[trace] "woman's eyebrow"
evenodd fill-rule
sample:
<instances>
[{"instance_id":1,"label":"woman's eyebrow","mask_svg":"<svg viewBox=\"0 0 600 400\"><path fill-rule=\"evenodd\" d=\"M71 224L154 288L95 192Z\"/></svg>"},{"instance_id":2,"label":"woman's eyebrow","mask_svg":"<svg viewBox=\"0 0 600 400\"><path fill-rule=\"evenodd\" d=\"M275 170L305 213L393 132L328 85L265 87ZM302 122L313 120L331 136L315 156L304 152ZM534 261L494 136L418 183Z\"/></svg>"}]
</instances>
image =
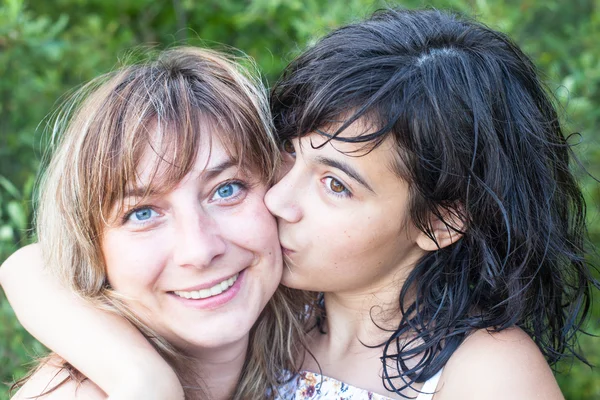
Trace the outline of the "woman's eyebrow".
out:
<instances>
[{"instance_id":1,"label":"woman's eyebrow","mask_svg":"<svg viewBox=\"0 0 600 400\"><path fill-rule=\"evenodd\" d=\"M224 171L230 168L238 166L238 162L239 161L229 158L222 161L215 165L205 169L201 174L204 179L208 181L216 177ZM130 187L125 190L123 198L134 197L138 198L156 195L161 192L160 190L152 187L148 188L147 186L143 185L144 186Z\"/></svg>"},{"instance_id":2,"label":"woman's eyebrow","mask_svg":"<svg viewBox=\"0 0 600 400\"><path fill-rule=\"evenodd\" d=\"M160 191L153 189L155 188L149 188L146 186L138 186L136 187L131 187L126 189L123 195L123 199L125 199L131 197L137 198L141 198L149 196L150 197L155 195Z\"/></svg>"},{"instance_id":3,"label":"woman's eyebrow","mask_svg":"<svg viewBox=\"0 0 600 400\"><path fill-rule=\"evenodd\" d=\"M210 180L214 178L224 171L232 167L237 167L239 163L237 162L239 161L229 158L213 166L207 167L202 173L203 179Z\"/></svg>"},{"instance_id":4,"label":"woman's eyebrow","mask_svg":"<svg viewBox=\"0 0 600 400\"><path fill-rule=\"evenodd\" d=\"M361 175L351 166L343 161L337 160L323 156L316 156L315 160L317 163L338 169L342 171L354 180L360 184L373 193L375 193L371 187Z\"/></svg>"}]
</instances>

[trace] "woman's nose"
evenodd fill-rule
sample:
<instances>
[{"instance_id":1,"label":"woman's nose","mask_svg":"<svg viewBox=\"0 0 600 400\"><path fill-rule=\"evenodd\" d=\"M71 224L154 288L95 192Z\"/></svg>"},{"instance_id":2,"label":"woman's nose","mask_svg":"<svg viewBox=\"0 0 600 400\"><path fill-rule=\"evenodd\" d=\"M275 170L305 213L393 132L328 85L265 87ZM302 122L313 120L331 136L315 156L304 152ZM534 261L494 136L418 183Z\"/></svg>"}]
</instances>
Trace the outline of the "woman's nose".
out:
<instances>
[{"instance_id":1,"label":"woman's nose","mask_svg":"<svg viewBox=\"0 0 600 400\"><path fill-rule=\"evenodd\" d=\"M176 225L175 249L173 257L176 264L180 266L189 266L199 268L204 268L209 266L218 258L225 253L227 247L226 242L220 233L218 225L210 216L202 213L197 213L189 218L185 218Z\"/></svg>"}]
</instances>

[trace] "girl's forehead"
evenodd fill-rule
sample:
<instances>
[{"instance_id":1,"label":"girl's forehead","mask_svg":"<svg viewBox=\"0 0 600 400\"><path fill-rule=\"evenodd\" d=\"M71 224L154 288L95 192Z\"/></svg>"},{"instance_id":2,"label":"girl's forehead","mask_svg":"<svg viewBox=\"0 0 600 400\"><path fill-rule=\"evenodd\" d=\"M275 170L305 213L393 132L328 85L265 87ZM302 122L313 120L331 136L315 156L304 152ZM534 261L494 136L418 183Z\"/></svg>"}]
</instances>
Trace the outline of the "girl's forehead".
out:
<instances>
[{"instance_id":1,"label":"girl's forehead","mask_svg":"<svg viewBox=\"0 0 600 400\"><path fill-rule=\"evenodd\" d=\"M387 138L376 147L370 146L365 147L365 143L351 143L334 140L328 141L318 134L314 133L304 137L295 139L294 144L296 148L296 156L307 171L312 171L316 173L322 173L326 171L342 172L346 176L373 194L382 195L394 194L397 189L404 194L406 181L399 175L397 167L399 160L395 143L392 137Z\"/></svg>"},{"instance_id":2,"label":"girl's forehead","mask_svg":"<svg viewBox=\"0 0 600 400\"><path fill-rule=\"evenodd\" d=\"M326 155L338 159L343 159L347 162L366 165L370 163L387 164L394 167L398 161L398 147L391 134L380 142L366 141L351 141L354 139L360 139L360 137L369 133L369 131L365 131L362 126L353 124L339 135L334 138L330 137L329 132L325 132L321 130L314 132L296 139L298 149L296 151L307 157L317 157Z\"/></svg>"}]
</instances>

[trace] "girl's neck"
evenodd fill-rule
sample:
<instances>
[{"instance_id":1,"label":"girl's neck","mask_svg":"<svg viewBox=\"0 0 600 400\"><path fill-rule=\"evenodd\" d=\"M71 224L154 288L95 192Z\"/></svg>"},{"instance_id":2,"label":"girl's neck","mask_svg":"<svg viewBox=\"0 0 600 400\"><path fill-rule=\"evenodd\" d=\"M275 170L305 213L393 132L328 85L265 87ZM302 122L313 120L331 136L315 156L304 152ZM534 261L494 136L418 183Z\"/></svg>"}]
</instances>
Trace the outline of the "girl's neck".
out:
<instances>
[{"instance_id":1,"label":"girl's neck","mask_svg":"<svg viewBox=\"0 0 600 400\"><path fill-rule=\"evenodd\" d=\"M383 350L380 345L386 342L398 327L401 317L399 306L399 292L405 279L388 279L386 284L345 293L329 292L324 294L326 316L324 329L327 334L321 334L317 328L311 331L308 340L309 349L317 359L318 365L309 355L305 359L305 369L326 375L360 388L384 395L394 399L401 397L388 391L383 385L381 376L383 372L381 358ZM413 396L417 393L409 390L404 393ZM393 363L389 363L388 367L393 374Z\"/></svg>"},{"instance_id":2,"label":"girl's neck","mask_svg":"<svg viewBox=\"0 0 600 400\"><path fill-rule=\"evenodd\" d=\"M397 328L402 318L399 302L400 291L409 275L418 261L424 254L420 248L413 246L402 258L401 263L387 272L362 286L351 290L324 293L324 299L326 314L327 348L330 353L342 353L350 350L383 344ZM410 302L411 298L406 298L406 302Z\"/></svg>"},{"instance_id":3,"label":"girl's neck","mask_svg":"<svg viewBox=\"0 0 600 400\"><path fill-rule=\"evenodd\" d=\"M329 352L333 354L337 353L341 354L351 351L359 351L367 346L379 345L390 336L389 330L395 330L401 317L398 307L398 290L395 286L362 292L346 293L324 293L324 300L326 313L325 326Z\"/></svg>"}]
</instances>

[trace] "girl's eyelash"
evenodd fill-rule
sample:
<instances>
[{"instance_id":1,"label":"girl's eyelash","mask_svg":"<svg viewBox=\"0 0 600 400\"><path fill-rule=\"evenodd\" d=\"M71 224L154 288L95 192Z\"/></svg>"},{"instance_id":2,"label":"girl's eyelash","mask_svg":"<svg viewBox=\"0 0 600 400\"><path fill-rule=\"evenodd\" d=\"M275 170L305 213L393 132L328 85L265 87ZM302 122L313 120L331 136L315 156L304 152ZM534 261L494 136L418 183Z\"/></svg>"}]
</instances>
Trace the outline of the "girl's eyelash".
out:
<instances>
[{"instance_id":1,"label":"girl's eyelash","mask_svg":"<svg viewBox=\"0 0 600 400\"><path fill-rule=\"evenodd\" d=\"M291 155L295 155L296 151L295 147L290 139L285 139L281 144L281 150L285 153Z\"/></svg>"},{"instance_id":2,"label":"girl's eyelash","mask_svg":"<svg viewBox=\"0 0 600 400\"><path fill-rule=\"evenodd\" d=\"M337 197L342 198L351 198L354 196L353 195L346 185L344 184L338 179L328 176L322 180L326 190L331 194ZM330 184L325 183L328 181L332 181L333 180L337 182L344 188L343 192L335 192L335 191L331 189Z\"/></svg>"}]
</instances>

